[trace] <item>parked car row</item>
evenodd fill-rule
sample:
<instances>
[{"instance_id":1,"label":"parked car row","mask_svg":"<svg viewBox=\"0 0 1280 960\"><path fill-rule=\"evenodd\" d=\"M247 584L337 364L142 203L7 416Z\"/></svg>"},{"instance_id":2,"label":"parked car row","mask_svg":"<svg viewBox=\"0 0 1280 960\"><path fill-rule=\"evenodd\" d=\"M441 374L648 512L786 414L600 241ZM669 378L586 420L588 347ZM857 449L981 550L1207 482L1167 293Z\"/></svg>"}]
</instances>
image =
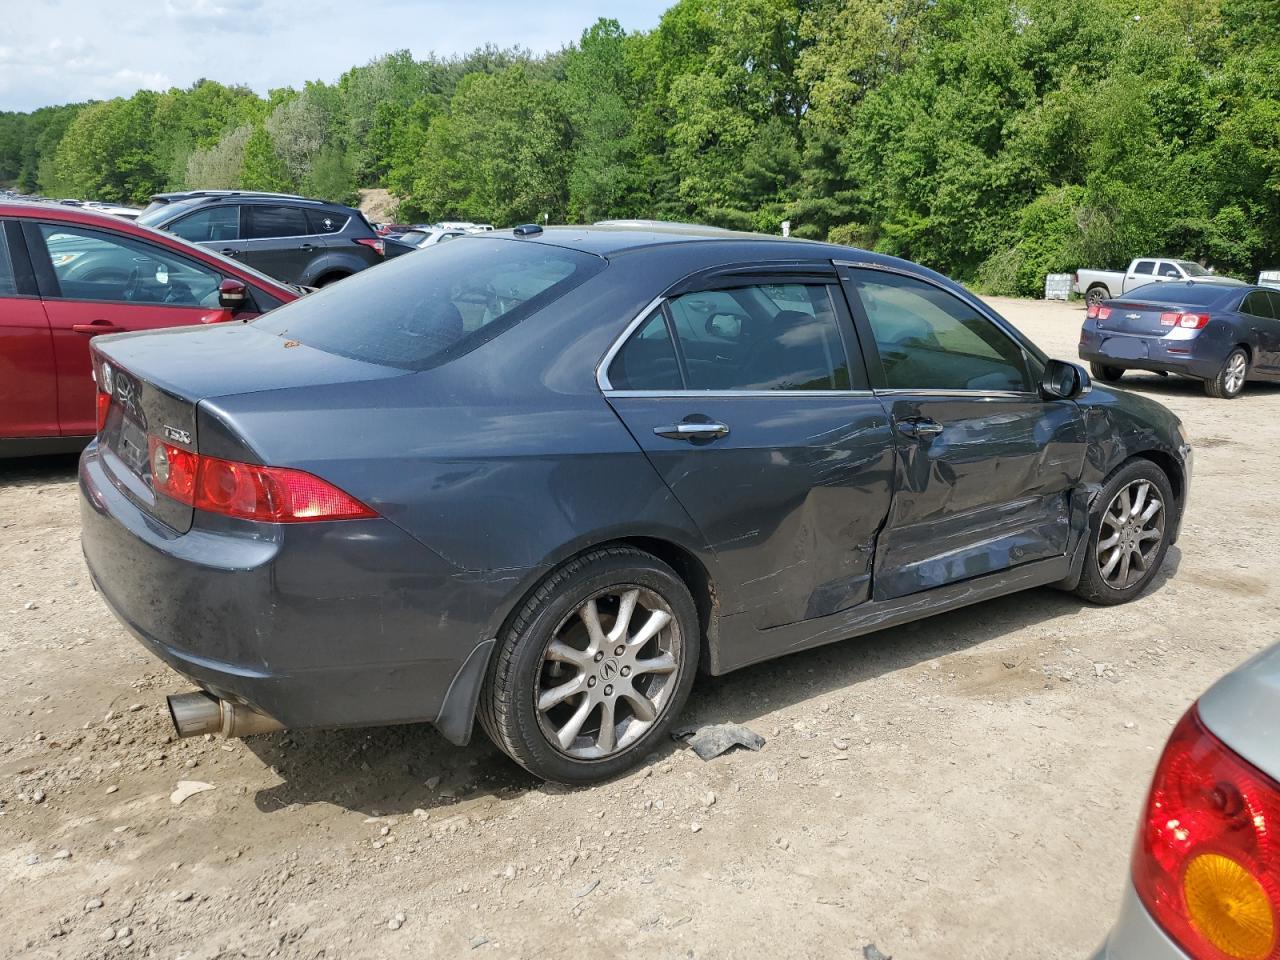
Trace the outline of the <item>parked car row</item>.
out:
<instances>
[{"instance_id":1,"label":"parked car row","mask_svg":"<svg viewBox=\"0 0 1280 960\"><path fill-rule=\"evenodd\" d=\"M68 198L55 201L63 205L79 207L129 219L135 219L142 212L140 208L121 204L99 201L72 199ZM11 190L0 190L0 202L22 201L33 202L41 202L48 199L42 196L22 194Z\"/></svg>"}]
</instances>

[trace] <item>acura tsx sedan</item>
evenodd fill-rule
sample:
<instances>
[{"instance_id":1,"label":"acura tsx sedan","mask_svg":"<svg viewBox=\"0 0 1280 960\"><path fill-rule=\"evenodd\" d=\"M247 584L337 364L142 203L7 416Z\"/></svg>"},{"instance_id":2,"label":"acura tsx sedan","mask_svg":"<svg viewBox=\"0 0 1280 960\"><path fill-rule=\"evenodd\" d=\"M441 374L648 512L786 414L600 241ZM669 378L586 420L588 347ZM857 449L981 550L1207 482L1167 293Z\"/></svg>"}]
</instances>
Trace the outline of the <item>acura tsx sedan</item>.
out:
<instances>
[{"instance_id":1,"label":"acura tsx sedan","mask_svg":"<svg viewBox=\"0 0 1280 960\"><path fill-rule=\"evenodd\" d=\"M844 247L686 227L639 224L582 228L527 227L458 239L426 257L405 257L244 324L100 338L93 343L102 428L80 461L84 551L93 579L109 606L145 646L201 688L169 700L178 732L237 735L276 728L429 722L454 743L468 743L476 719L499 747L536 776L573 783L612 777L652 751L669 730L700 670L712 675L1027 588L1054 584L1106 605L1134 599L1153 579L1182 522L1192 455L1179 420L1151 400L1093 386L1083 368L1050 358L958 284L905 261Z\"/></svg>"}]
</instances>

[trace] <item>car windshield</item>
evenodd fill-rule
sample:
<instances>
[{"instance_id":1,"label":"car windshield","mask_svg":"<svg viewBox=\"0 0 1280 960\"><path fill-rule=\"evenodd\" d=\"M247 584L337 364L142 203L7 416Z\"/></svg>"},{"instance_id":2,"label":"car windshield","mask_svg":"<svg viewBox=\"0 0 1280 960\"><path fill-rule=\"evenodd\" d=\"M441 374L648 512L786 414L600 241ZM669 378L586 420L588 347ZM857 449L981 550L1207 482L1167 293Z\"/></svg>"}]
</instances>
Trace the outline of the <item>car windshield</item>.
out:
<instances>
[{"instance_id":1,"label":"car windshield","mask_svg":"<svg viewBox=\"0 0 1280 960\"><path fill-rule=\"evenodd\" d=\"M1182 268L1186 275L1190 277L1212 276L1212 272L1195 262L1189 261L1178 261L1178 265Z\"/></svg>"},{"instance_id":2,"label":"car windshield","mask_svg":"<svg viewBox=\"0 0 1280 960\"><path fill-rule=\"evenodd\" d=\"M1166 305L1206 306L1211 307L1239 295L1239 288L1231 284L1179 282L1181 283L1149 283L1128 292L1123 299Z\"/></svg>"},{"instance_id":3,"label":"car windshield","mask_svg":"<svg viewBox=\"0 0 1280 960\"><path fill-rule=\"evenodd\" d=\"M451 244L428 257L406 256L355 275L254 321L256 327L319 349L360 360L412 370L428 369L464 354L540 310L606 267L603 258L537 242L475 237Z\"/></svg>"}]
</instances>

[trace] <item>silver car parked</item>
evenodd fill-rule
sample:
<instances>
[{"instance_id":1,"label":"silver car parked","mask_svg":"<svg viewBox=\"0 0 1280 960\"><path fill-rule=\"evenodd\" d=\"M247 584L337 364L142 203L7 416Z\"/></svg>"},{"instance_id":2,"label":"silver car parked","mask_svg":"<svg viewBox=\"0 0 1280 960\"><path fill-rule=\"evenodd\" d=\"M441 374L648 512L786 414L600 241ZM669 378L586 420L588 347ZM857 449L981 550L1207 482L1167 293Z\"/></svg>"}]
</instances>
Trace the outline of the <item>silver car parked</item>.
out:
<instances>
[{"instance_id":1,"label":"silver car parked","mask_svg":"<svg viewBox=\"0 0 1280 960\"><path fill-rule=\"evenodd\" d=\"M1140 824L1120 917L1094 960L1272 960L1280 956L1280 741L1275 720L1280 716L1280 648L1277 644L1222 678L1193 706L1174 729L1158 765Z\"/></svg>"}]
</instances>

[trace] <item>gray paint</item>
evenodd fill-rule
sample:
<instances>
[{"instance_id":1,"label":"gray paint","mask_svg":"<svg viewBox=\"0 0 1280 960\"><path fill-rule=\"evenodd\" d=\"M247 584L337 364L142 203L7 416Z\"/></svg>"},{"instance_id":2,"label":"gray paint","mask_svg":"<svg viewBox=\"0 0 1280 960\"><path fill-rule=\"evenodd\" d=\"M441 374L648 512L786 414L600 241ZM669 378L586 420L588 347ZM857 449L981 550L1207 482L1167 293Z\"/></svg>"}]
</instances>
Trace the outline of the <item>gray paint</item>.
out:
<instances>
[{"instance_id":1,"label":"gray paint","mask_svg":"<svg viewBox=\"0 0 1280 960\"><path fill-rule=\"evenodd\" d=\"M1258 654L1216 682L1200 699L1198 707L1201 718L1210 731L1251 764L1280 783L1280 739L1276 731L1277 718L1280 714L1280 644Z\"/></svg>"},{"instance_id":2,"label":"gray paint","mask_svg":"<svg viewBox=\"0 0 1280 960\"><path fill-rule=\"evenodd\" d=\"M945 287L1003 325L984 305L937 274L891 258L819 244L718 233L593 228L550 230L530 243L562 243L609 259L609 267L544 310L446 365L412 374L333 356L243 325L96 339L94 350L178 407L202 453L312 471L376 509L377 520L279 526L231 521L195 512L185 535L132 493L100 443L88 447L81 465L85 558L110 607L151 649L201 685L251 703L289 726L431 721L456 742L466 741L488 650L512 611L556 564L590 547L623 538L658 544L708 581L704 662L712 674L1042 583L1070 582L1083 561L1089 504L1106 474L1135 453L1165 458L1185 490L1185 451L1172 413L1140 398L1096 388L1074 403L1024 396L965 399L862 393L759 397L603 395L596 368L641 309L694 274L743 268L831 277L834 259L911 272ZM723 419L734 428L725 440L704 444L655 437L654 424L696 413ZM925 410L947 422L949 434L907 444L890 426L904 410ZM410 256L342 284L377 283L384 272L415 269ZM1044 355L1009 328L1036 364Z\"/></svg>"}]
</instances>

